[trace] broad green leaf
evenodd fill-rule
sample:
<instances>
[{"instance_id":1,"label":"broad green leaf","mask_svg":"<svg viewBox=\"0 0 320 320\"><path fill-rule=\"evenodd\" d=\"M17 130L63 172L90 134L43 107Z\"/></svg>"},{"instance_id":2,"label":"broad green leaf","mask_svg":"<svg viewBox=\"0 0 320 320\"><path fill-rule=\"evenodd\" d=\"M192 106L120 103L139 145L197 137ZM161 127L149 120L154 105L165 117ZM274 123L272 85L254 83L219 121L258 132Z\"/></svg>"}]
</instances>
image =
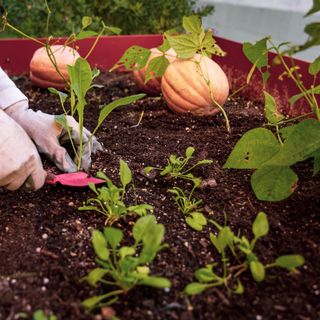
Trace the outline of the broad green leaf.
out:
<instances>
[{"instance_id":1,"label":"broad green leaf","mask_svg":"<svg viewBox=\"0 0 320 320\"><path fill-rule=\"evenodd\" d=\"M264 67L268 66L268 54L267 41L269 40L269 36L258 41L254 44L247 42L246 41L243 45L243 51L245 55L249 60L252 64L256 65L256 67L260 69Z\"/></svg>"},{"instance_id":2,"label":"broad green leaf","mask_svg":"<svg viewBox=\"0 0 320 320\"><path fill-rule=\"evenodd\" d=\"M126 51L116 64L112 67L111 71L121 66L123 66L128 70L138 70L144 67L146 64L148 60L151 53L149 49L144 48L140 46L134 45L126 50Z\"/></svg>"},{"instance_id":3,"label":"broad green leaf","mask_svg":"<svg viewBox=\"0 0 320 320\"><path fill-rule=\"evenodd\" d=\"M122 31L122 29L117 27L105 26L105 33L108 34L112 34L119 35Z\"/></svg>"},{"instance_id":4,"label":"broad green leaf","mask_svg":"<svg viewBox=\"0 0 320 320\"><path fill-rule=\"evenodd\" d=\"M87 28L92 22L92 18L89 16L84 16L82 19L82 26L83 28Z\"/></svg>"},{"instance_id":5,"label":"broad green leaf","mask_svg":"<svg viewBox=\"0 0 320 320\"><path fill-rule=\"evenodd\" d=\"M197 231L201 231L206 224L207 224L207 221L204 215L200 212L192 212L189 217L186 217L186 223L192 228Z\"/></svg>"},{"instance_id":6,"label":"broad green leaf","mask_svg":"<svg viewBox=\"0 0 320 320\"><path fill-rule=\"evenodd\" d=\"M213 245L215 246L219 253L221 253L225 250L228 245L232 245L233 240L234 236L233 233L229 227L223 227L219 232L218 236L216 238L211 232L210 237L210 239Z\"/></svg>"},{"instance_id":7,"label":"broad green leaf","mask_svg":"<svg viewBox=\"0 0 320 320\"><path fill-rule=\"evenodd\" d=\"M144 173L147 175L152 171L156 168L155 167L149 166L144 168Z\"/></svg>"},{"instance_id":8,"label":"broad green leaf","mask_svg":"<svg viewBox=\"0 0 320 320\"><path fill-rule=\"evenodd\" d=\"M169 60L163 55L159 57L156 57L149 62L146 72L145 83L146 83L150 80L156 77L162 77L165 72L169 64Z\"/></svg>"},{"instance_id":9,"label":"broad green leaf","mask_svg":"<svg viewBox=\"0 0 320 320\"><path fill-rule=\"evenodd\" d=\"M316 87L306 90L305 93L300 93L293 96L289 99L290 104L292 105L297 102L297 101L305 96L305 94L320 94L320 85L316 86Z\"/></svg>"},{"instance_id":10,"label":"broad green leaf","mask_svg":"<svg viewBox=\"0 0 320 320\"><path fill-rule=\"evenodd\" d=\"M162 44L163 45L161 45L158 47L156 48L163 53L164 53L170 49L170 45L167 39L165 38Z\"/></svg>"},{"instance_id":11,"label":"broad green leaf","mask_svg":"<svg viewBox=\"0 0 320 320\"><path fill-rule=\"evenodd\" d=\"M306 13L304 17L306 17L319 11L320 11L320 0L313 0L313 5L311 9Z\"/></svg>"},{"instance_id":12,"label":"broad green leaf","mask_svg":"<svg viewBox=\"0 0 320 320\"><path fill-rule=\"evenodd\" d=\"M88 62L83 58L79 57L76 61L74 66L72 67L73 71L71 74L69 74L71 82L71 87L77 96L79 100L84 100L84 98L86 94L90 87L92 80L92 73L91 68Z\"/></svg>"},{"instance_id":13,"label":"broad green leaf","mask_svg":"<svg viewBox=\"0 0 320 320\"><path fill-rule=\"evenodd\" d=\"M106 181L110 180L106 175L104 172L100 171L97 173L97 177L101 179L104 179Z\"/></svg>"},{"instance_id":14,"label":"broad green leaf","mask_svg":"<svg viewBox=\"0 0 320 320\"><path fill-rule=\"evenodd\" d=\"M276 154L277 154L280 149L280 145L278 141L274 135L271 131L264 128L257 128L249 131L245 133L237 143L228 158L226 163L224 164L224 168L254 169L259 168Z\"/></svg>"},{"instance_id":15,"label":"broad green leaf","mask_svg":"<svg viewBox=\"0 0 320 320\"><path fill-rule=\"evenodd\" d=\"M132 181L132 174L130 169L127 163L121 159L120 160L120 177L121 183L124 189L125 189L128 184Z\"/></svg>"},{"instance_id":16,"label":"broad green leaf","mask_svg":"<svg viewBox=\"0 0 320 320\"><path fill-rule=\"evenodd\" d=\"M187 285L184 290L184 293L188 295L194 295L202 293L202 292L210 287L210 285L206 284L204 284L195 282Z\"/></svg>"},{"instance_id":17,"label":"broad green leaf","mask_svg":"<svg viewBox=\"0 0 320 320\"><path fill-rule=\"evenodd\" d=\"M241 281L238 279L237 280L237 286L235 290L233 291L234 293L239 295L244 293L244 288Z\"/></svg>"},{"instance_id":18,"label":"broad green leaf","mask_svg":"<svg viewBox=\"0 0 320 320\"><path fill-rule=\"evenodd\" d=\"M133 233L133 238L134 238L136 243L140 242L144 236L144 235L149 228L153 225L157 223L154 215L148 215L138 219L134 226L132 231Z\"/></svg>"},{"instance_id":19,"label":"broad green leaf","mask_svg":"<svg viewBox=\"0 0 320 320\"><path fill-rule=\"evenodd\" d=\"M189 158L187 159L191 158L195 151L196 150L192 147L188 147L185 152L186 158Z\"/></svg>"},{"instance_id":20,"label":"broad green leaf","mask_svg":"<svg viewBox=\"0 0 320 320\"><path fill-rule=\"evenodd\" d=\"M146 96L146 94L135 94L137 95L133 95L118 99L106 105L101 109L98 120L98 126L102 124L102 123L112 111L118 107L127 105L132 103Z\"/></svg>"},{"instance_id":21,"label":"broad green leaf","mask_svg":"<svg viewBox=\"0 0 320 320\"><path fill-rule=\"evenodd\" d=\"M309 66L309 70L308 70L310 74L316 76L320 71L320 56L318 56Z\"/></svg>"},{"instance_id":22,"label":"broad green leaf","mask_svg":"<svg viewBox=\"0 0 320 320\"><path fill-rule=\"evenodd\" d=\"M213 37L213 33L212 30L208 30L205 34L204 38L201 44L201 48L208 57L210 58L212 54L219 56L224 56L227 54L219 47L221 46L217 45Z\"/></svg>"},{"instance_id":23,"label":"broad green leaf","mask_svg":"<svg viewBox=\"0 0 320 320\"><path fill-rule=\"evenodd\" d=\"M68 123L65 115L63 114L59 115L56 115L54 116L55 122L62 126L63 128L68 129Z\"/></svg>"},{"instance_id":24,"label":"broad green leaf","mask_svg":"<svg viewBox=\"0 0 320 320\"><path fill-rule=\"evenodd\" d=\"M279 131L280 131L281 137L283 141L287 140L289 136L295 129L295 126L297 125L289 125L289 126L281 128Z\"/></svg>"},{"instance_id":25,"label":"broad green leaf","mask_svg":"<svg viewBox=\"0 0 320 320\"><path fill-rule=\"evenodd\" d=\"M145 204L140 204L138 205L130 206L128 207L128 211L130 211L134 212L140 216L143 216L147 214L149 210L152 214L153 208L151 205Z\"/></svg>"},{"instance_id":26,"label":"broad green leaf","mask_svg":"<svg viewBox=\"0 0 320 320\"><path fill-rule=\"evenodd\" d=\"M92 242L94 249L95 252L100 259L105 260L105 261L109 259L109 251L107 248L107 243L103 233L97 230L93 230L92 237Z\"/></svg>"},{"instance_id":27,"label":"broad green leaf","mask_svg":"<svg viewBox=\"0 0 320 320\"><path fill-rule=\"evenodd\" d=\"M309 47L319 45L320 43L320 36L319 38L320 30L320 22L315 22L313 23L307 24L303 31L309 35L309 38L306 44L304 46L303 44L303 49L305 49Z\"/></svg>"},{"instance_id":28,"label":"broad green leaf","mask_svg":"<svg viewBox=\"0 0 320 320\"><path fill-rule=\"evenodd\" d=\"M97 296L93 296L83 301L82 304L86 309L91 309L93 308L108 297L108 294L104 294L104 295Z\"/></svg>"},{"instance_id":29,"label":"broad green leaf","mask_svg":"<svg viewBox=\"0 0 320 320\"><path fill-rule=\"evenodd\" d=\"M146 262L150 262L154 259L155 255L160 248L160 246L164 238L165 229L163 225L161 224L153 224L146 230L142 238L143 244L143 246L139 260L144 263Z\"/></svg>"},{"instance_id":30,"label":"broad green leaf","mask_svg":"<svg viewBox=\"0 0 320 320\"><path fill-rule=\"evenodd\" d=\"M59 92L56 88L50 87L49 86L48 91L51 93L55 94L59 96L60 103L63 105L68 97L69 96L65 93L60 91Z\"/></svg>"},{"instance_id":31,"label":"broad green leaf","mask_svg":"<svg viewBox=\"0 0 320 320\"><path fill-rule=\"evenodd\" d=\"M313 176L315 176L320 170L320 149L314 156L313 171Z\"/></svg>"},{"instance_id":32,"label":"broad green leaf","mask_svg":"<svg viewBox=\"0 0 320 320\"><path fill-rule=\"evenodd\" d=\"M127 256L132 256L134 255L136 251L135 248L126 246L124 246L119 249L119 253L121 258L122 259Z\"/></svg>"},{"instance_id":33,"label":"broad green leaf","mask_svg":"<svg viewBox=\"0 0 320 320\"><path fill-rule=\"evenodd\" d=\"M105 275L109 273L109 270L101 268L96 268L92 270L88 274L85 279L87 280L90 285L95 286Z\"/></svg>"},{"instance_id":34,"label":"broad green leaf","mask_svg":"<svg viewBox=\"0 0 320 320\"><path fill-rule=\"evenodd\" d=\"M250 264L250 269L252 276L256 282L260 282L264 280L265 278L265 269L264 265L260 262L258 261L251 261Z\"/></svg>"},{"instance_id":35,"label":"broad green leaf","mask_svg":"<svg viewBox=\"0 0 320 320\"><path fill-rule=\"evenodd\" d=\"M34 312L33 317L34 320L48 320L48 319L43 310L36 310L38 311Z\"/></svg>"},{"instance_id":36,"label":"broad green leaf","mask_svg":"<svg viewBox=\"0 0 320 320\"><path fill-rule=\"evenodd\" d=\"M264 91L265 104L264 111L267 119L269 123L275 124L284 119L284 116L279 113L277 109L276 103L274 97L268 93L269 92Z\"/></svg>"},{"instance_id":37,"label":"broad green leaf","mask_svg":"<svg viewBox=\"0 0 320 320\"><path fill-rule=\"evenodd\" d=\"M188 17L183 17L183 26L187 33L188 32L198 34L200 34L203 29L202 26L201 18L197 15L193 15Z\"/></svg>"},{"instance_id":38,"label":"broad green leaf","mask_svg":"<svg viewBox=\"0 0 320 320\"><path fill-rule=\"evenodd\" d=\"M80 40L85 39L90 37L94 37L98 35L98 33L94 31L88 30L84 30L86 31L82 31L78 34L77 35L77 40Z\"/></svg>"},{"instance_id":39,"label":"broad green leaf","mask_svg":"<svg viewBox=\"0 0 320 320\"><path fill-rule=\"evenodd\" d=\"M268 234L269 230L269 225L267 215L263 212L259 212L252 226L252 231L256 238L262 237Z\"/></svg>"},{"instance_id":40,"label":"broad green leaf","mask_svg":"<svg viewBox=\"0 0 320 320\"><path fill-rule=\"evenodd\" d=\"M167 278L161 277L152 276L148 276L143 278L139 281L139 284L153 287L161 289L169 288L171 287L171 283Z\"/></svg>"},{"instance_id":41,"label":"broad green leaf","mask_svg":"<svg viewBox=\"0 0 320 320\"><path fill-rule=\"evenodd\" d=\"M275 262L276 265L283 268L287 269L290 271L291 271L296 268L302 266L304 263L304 258L300 255L284 255L279 257L278 257Z\"/></svg>"},{"instance_id":42,"label":"broad green leaf","mask_svg":"<svg viewBox=\"0 0 320 320\"><path fill-rule=\"evenodd\" d=\"M123 232L119 229L112 227L108 227L104 228L104 236L107 241L110 245L112 249L115 249L120 243L123 238Z\"/></svg>"},{"instance_id":43,"label":"broad green leaf","mask_svg":"<svg viewBox=\"0 0 320 320\"><path fill-rule=\"evenodd\" d=\"M195 275L196 279L200 282L209 282L214 281L220 278L212 271L212 266L210 265L203 268L199 268L201 269L196 270Z\"/></svg>"},{"instance_id":44,"label":"broad green leaf","mask_svg":"<svg viewBox=\"0 0 320 320\"><path fill-rule=\"evenodd\" d=\"M172 48L174 49L177 54L177 57L184 59L188 59L193 57L196 53L200 46L199 40L197 35L193 34L185 34L181 35L173 36L166 35L169 43Z\"/></svg>"},{"instance_id":45,"label":"broad green leaf","mask_svg":"<svg viewBox=\"0 0 320 320\"><path fill-rule=\"evenodd\" d=\"M307 119L297 124L287 138L283 146L278 153L271 159L265 165L272 166L289 166L293 165L298 162L303 161L307 159L313 155L320 147L320 122L314 119Z\"/></svg>"},{"instance_id":46,"label":"broad green leaf","mask_svg":"<svg viewBox=\"0 0 320 320\"><path fill-rule=\"evenodd\" d=\"M270 201L280 201L290 196L295 190L297 185L298 177L295 173L290 167L286 166L268 166L266 165L256 170L251 177L251 185L256 196L259 200Z\"/></svg>"}]
</instances>

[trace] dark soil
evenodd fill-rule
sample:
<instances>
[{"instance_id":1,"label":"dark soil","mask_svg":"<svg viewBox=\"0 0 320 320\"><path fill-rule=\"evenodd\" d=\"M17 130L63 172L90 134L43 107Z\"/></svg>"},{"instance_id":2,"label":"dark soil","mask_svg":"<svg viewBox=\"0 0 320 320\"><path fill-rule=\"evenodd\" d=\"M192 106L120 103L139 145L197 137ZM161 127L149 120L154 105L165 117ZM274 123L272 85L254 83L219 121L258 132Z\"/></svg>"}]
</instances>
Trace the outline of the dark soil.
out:
<instances>
[{"instance_id":1,"label":"dark soil","mask_svg":"<svg viewBox=\"0 0 320 320\"><path fill-rule=\"evenodd\" d=\"M148 97L130 106L118 109L111 113L96 136L105 149L93 158L92 174L102 169L114 182L119 183L119 159L125 160L133 172L135 183L135 192L130 188L126 199L130 204L135 200L153 205L158 221L165 225L168 248L160 253L151 268L153 273L172 279L173 287L168 291L139 286L112 306L120 319L257 319L320 319L320 182L318 177L312 177L312 163L300 163L295 169L300 178L297 190L289 199L278 203L257 201L250 187L250 171L224 170L223 165L236 142L246 130L262 125L264 121L261 104L238 97L230 99L226 105L233 133L227 134L223 117L219 116L198 118L190 115L179 115L171 112L162 99ZM89 190L46 185L40 191L33 193L0 191L0 319L18 319L18 312L25 312L30 315L37 309L51 310L60 319L102 319L102 315L86 313L81 306L81 301L95 293L102 292L103 288L92 288L80 279L95 266L94 255L90 242L90 231L94 228L103 229L105 218L97 213L78 211L78 207L93 193ZM203 200L207 214L222 224L224 211L232 230L251 237L251 225L259 210L267 213L270 224L270 234L257 243L257 251L263 262L272 262L278 255L293 253L302 254L305 258L305 264L298 273L290 274L281 270L271 271L264 282L256 284L248 272L242 276L245 294L229 296L224 288L211 289L199 295L187 299L182 292L184 287L193 280L194 271L205 264L219 261L219 256L209 241L209 232L215 230L211 226L199 233L187 227L183 216L176 208L167 190L174 183L158 176L149 179L141 173L145 166L163 166L170 154L182 155L189 145L196 149L195 160L212 159L214 163L197 169L194 174L212 182L208 187L197 190L195 196ZM86 126L92 130L97 118L99 106L112 100L138 91L130 76L123 74L112 75L102 74L98 81L106 86L94 89L90 95L87 109ZM57 114L61 112L56 97L52 97L47 91L34 88L25 77L15 81L29 97L31 108ZM131 231L134 218L114 224ZM44 159L45 168L53 168L52 164ZM136 126L143 109L145 113L140 124Z\"/></svg>"}]
</instances>

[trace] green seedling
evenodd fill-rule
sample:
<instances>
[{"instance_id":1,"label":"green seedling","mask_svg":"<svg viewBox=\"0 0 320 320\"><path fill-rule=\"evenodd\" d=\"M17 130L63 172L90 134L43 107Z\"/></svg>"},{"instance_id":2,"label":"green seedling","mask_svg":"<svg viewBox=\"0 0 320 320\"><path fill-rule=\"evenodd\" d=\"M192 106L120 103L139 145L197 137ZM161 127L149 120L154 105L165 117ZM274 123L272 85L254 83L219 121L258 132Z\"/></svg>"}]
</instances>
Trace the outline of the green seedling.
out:
<instances>
[{"instance_id":1,"label":"green seedling","mask_svg":"<svg viewBox=\"0 0 320 320\"><path fill-rule=\"evenodd\" d=\"M35 320L58 320L57 316L53 315L54 314L49 314L46 312L40 309L40 310L35 311L32 316L32 319ZM16 314L15 319L29 319L29 317L27 313L23 312L18 312L20 313Z\"/></svg>"},{"instance_id":2,"label":"green seedling","mask_svg":"<svg viewBox=\"0 0 320 320\"><path fill-rule=\"evenodd\" d=\"M263 264L257 255L254 251L257 240L267 235L269 231L269 225L266 213L260 212L257 216L252 226L252 230L254 237L250 242L247 237L239 235L235 235L229 226L222 226L213 220L209 220L218 230L217 236L210 232L210 239L212 244L221 256L221 263L210 264L197 270L195 274L197 281L189 284L185 287L184 292L188 295L195 295L200 293L209 288L220 286L224 286L227 290L228 294L242 294L244 290L240 277L244 272L249 271L256 282L260 282L264 280L268 269L277 267L285 269L291 272L296 272L296 268L301 267L304 263L304 258L299 255L287 255L279 256L274 262L267 264ZM231 265L234 260L240 263L235 265ZM232 261L229 257L233 257Z\"/></svg>"},{"instance_id":3,"label":"green seedling","mask_svg":"<svg viewBox=\"0 0 320 320\"><path fill-rule=\"evenodd\" d=\"M94 230L92 234L92 245L97 256L96 261L99 267L94 269L84 278L90 285L95 286L100 283L108 287L107 293L100 295L91 297L83 301L83 306L89 309L91 309L111 304L118 300L119 296L126 294L135 287L140 285L149 286L161 289L170 288L171 283L167 278L150 275L150 269L149 265L155 258L159 251L167 247L163 242L165 230L164 226L156 222L156 217L152 215L148 215L138 219L132 230L133 241L133 245L129 246L119 246L124 236L123 231L113 227L107 227L102 231Z\"/></svg>"},{"instance_id":4,"label":"green seedling","mask_svg":"<svg viewBox=\"0 0 320 320\"><path fill-rule=\"evenodd\" d=\"M174 187L168 190L173 196L173 198L179 209L184 215L187 224L192 228L197 231L201 231L206 224L207 226L207 220L201 211L202 209L202 200L198 200L192 197L193 192L200 182L199 178L191 191L188 196L182 189L178 187Z\"/></svg>"},{"instance_id":5,"label":"green seedling","mask_svg":"<svg viewBox=\"0 0 320 320\"><path fill-rule=\"evenodd\" d=\"M68 65L68 72L70 80L70 96L53 88L49 88L50 92L58 95L63 112L63 114L56 117L56 122L65 127L68 133L75 157L75 162L80 170L83 152L85 150L97 131L105 120L113 110L121 106L124 106L132 103L144 97L146 94L141 94L133 95L118 99L110 103L105 105L101 108L96 126L90 135L87 141L83 141L83 137L82 133L84 129L83 123L84 124L86 101L85 97L90 89L97 86L93 84L93 80L100 74L99 70L95 69L92 70L89 63L84 58L78 58L73 66ZM68 127L67 116L69 112L65 107L65 101L69 98L71 108L70 113L73 117L76 114L78 118L79 128L79 146L78 150L74 147L72 136L72 130Z\"/></svg>"},{"instance_id":6,"label":"green seedling","mask_svg":"<svg viewBox=\"0 0 320 320\"><path fill-rule=\"evenodd\" d=\"M153 170L159 170L161 176L166 176L170 178L178 178L187 180L192 181L197 185L200 178L194 177L190 172L195 168L202 165L206 164L210 164L214 161L206 159L199 161L194 165L187 167L187 166L192 158L195 151L194 147L188 147L185 152L185 157L178 157L174 154L169 156L166 167L162 168L154 167L150 166L145 168L144 171L147 175Z\"/></svg>"},{"instance_id":7,"label":"green seedling","mask_svg":"<svg viewBox=\"0 0 320 320\"><path fill-rule=\"evenodd\" d=\"M78 210L93 211L101 213L107 217L106 222L107 225L112 225L116 221L126 216L135 214L139 216L145 215L153 210L153 206L146 204L140 204L127 206L124 201L127 186L132 182L132 174L130 169L127 164L122 160L120 160L120 175L121 187L116 186L104 173L100 172L96 176L105 180L107 185L100 188L97 188L93 183L89 183L90 189L95 193L96 197L88 199Z\"/></svg>"},{"instance_id":8,"label":"green seedling","mask_svg":"<svg viewBox=\"0 0 320 320\"><path fill-rule=\"evenodd\" d=\"M272 63L283 65L285 71L282 75L290 78L295 84L299 92L288 100L291 106L301 99L305 100L310 108L310 112L294 118L288 119L278 112L275 98L265 89L264 91L266 126L272 129L262 128L255 128L244 134L233 149L223 168L250 169L255 170L251 178L251 185L256 196L259 200L278 201L288 198L297 189L298 177L291 167L302 161L313 159L313 176L320 171L320 111L317 97L320 93L319 77L320 71L320 57L316 58L309 66L309 73L313 78L313 82L310 87L306 87L299 73L299 66L294 64L291 58L291 64L283 57L282 47L289 44L285 43L275 46L270 37L258 40L255 44L244 43L243 48L244 54L253 65L247 77L247 83L249 83L255 70L261 74L264 86L266 85L270 75L269 69L270 65L268 51L273 50L277 54ZM283 52L287 53L299 51L318 44L320 37L319 23L313 23L304 30L310 35L310 39L303 45ZM307 16L320 10L318 2L314 0L314 4ZM315 119L304 119L311 116Z\"/></svg>"}]
</instances>

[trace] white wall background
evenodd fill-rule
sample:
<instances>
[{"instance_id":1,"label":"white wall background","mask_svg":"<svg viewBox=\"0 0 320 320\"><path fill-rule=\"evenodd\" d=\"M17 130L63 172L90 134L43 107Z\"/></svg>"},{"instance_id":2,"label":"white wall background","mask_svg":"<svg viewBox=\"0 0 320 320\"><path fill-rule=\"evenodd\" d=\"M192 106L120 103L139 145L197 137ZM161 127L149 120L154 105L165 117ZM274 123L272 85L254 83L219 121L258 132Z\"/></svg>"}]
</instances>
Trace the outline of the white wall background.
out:
<instances>
[{"instance_id":1,"label":"white wall background","mask_svg":"<svg viewBox=\"0 0 320 320\"><path fill-rule=\"evenodd\" d=\"M307 35L303 31L306 24L316 21L320 22L320 13L315 14L303 19L304 14L312 7L313 0L199 0L199 6L213 4L215 7L215 11L211 16L203 18L203 23L206 28L211 27L217 31L217 35L226 38L237 41L242 43L247 41L252 42L267 36L271 35L275 43L289 41L295 44L302 44L307 39ZM308 61L313 61L316 57L320 55L320 46L318 46L297 54L296 57Z\"/></svg>"}]
</instances>

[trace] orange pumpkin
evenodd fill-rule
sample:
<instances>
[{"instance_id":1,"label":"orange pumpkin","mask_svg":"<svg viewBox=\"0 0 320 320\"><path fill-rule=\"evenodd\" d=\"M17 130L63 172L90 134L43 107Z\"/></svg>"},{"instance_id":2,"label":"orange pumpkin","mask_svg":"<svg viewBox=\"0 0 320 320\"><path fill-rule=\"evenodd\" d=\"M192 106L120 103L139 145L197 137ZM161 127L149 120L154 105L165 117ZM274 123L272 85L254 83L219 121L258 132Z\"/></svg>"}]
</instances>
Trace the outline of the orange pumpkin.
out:
<instances>
[{"instance_id":1,"label":"orange pumpkin","mask_svg":"<svg viewBox=\"0 0 320 320\"><path fill-rule=\"evenodd\" d=\"M155 96L160 94L161 92L161 77L155 77L151 79L146 83L145 82L146 75L146 71L151 60L157 57L159 57L163 55L163 53L156 48L153 48L149 51L151 51L147 64L141 69L133 71L134 78L136 83L141 90L147 94ZM176 56L176 54L174 50L173 49L169 49L166 53L166 57L169 61L170 63L174 61Z\"/></svg>"},{"instance_id":2,"label":"orange pumpkin","mask_svg":"<svg viewBox=\"0 0 320 320\"><path fill-rule=\"evenodd\" d=\"M41 47L35 51L32 58L30 62L30 78L33 83L37 86L43 88L53 87L57 89L65 89L66 83L56 70L53 64L50 60L47 53L45 47ZM76 59L80 57L79 53L74 49L70 47L66 46L58 45L52 45L51 49L53 53L58 67L61 73L66 80L69 80L67 69L67 65L74 65Z\"/></svg>"},{"instance_id":3,"label":"orange pumpkin","mask_svg":"<svg viewBox=\"0 0 320 320\"><path fill-rule=\"evenodd\" d=\"M177 59L169 65L165 73L162 78L161 87L163 95L169 107L174 111L180 113L185 113L189 112L195 115L212 115L217 113L221 110L217 107L217 102L221 107L228 97L229 91L229 85L226 75L219 65L209 58L197 54L191 59L184 60L182 59Z\"/></svg>"}]
</instances>

